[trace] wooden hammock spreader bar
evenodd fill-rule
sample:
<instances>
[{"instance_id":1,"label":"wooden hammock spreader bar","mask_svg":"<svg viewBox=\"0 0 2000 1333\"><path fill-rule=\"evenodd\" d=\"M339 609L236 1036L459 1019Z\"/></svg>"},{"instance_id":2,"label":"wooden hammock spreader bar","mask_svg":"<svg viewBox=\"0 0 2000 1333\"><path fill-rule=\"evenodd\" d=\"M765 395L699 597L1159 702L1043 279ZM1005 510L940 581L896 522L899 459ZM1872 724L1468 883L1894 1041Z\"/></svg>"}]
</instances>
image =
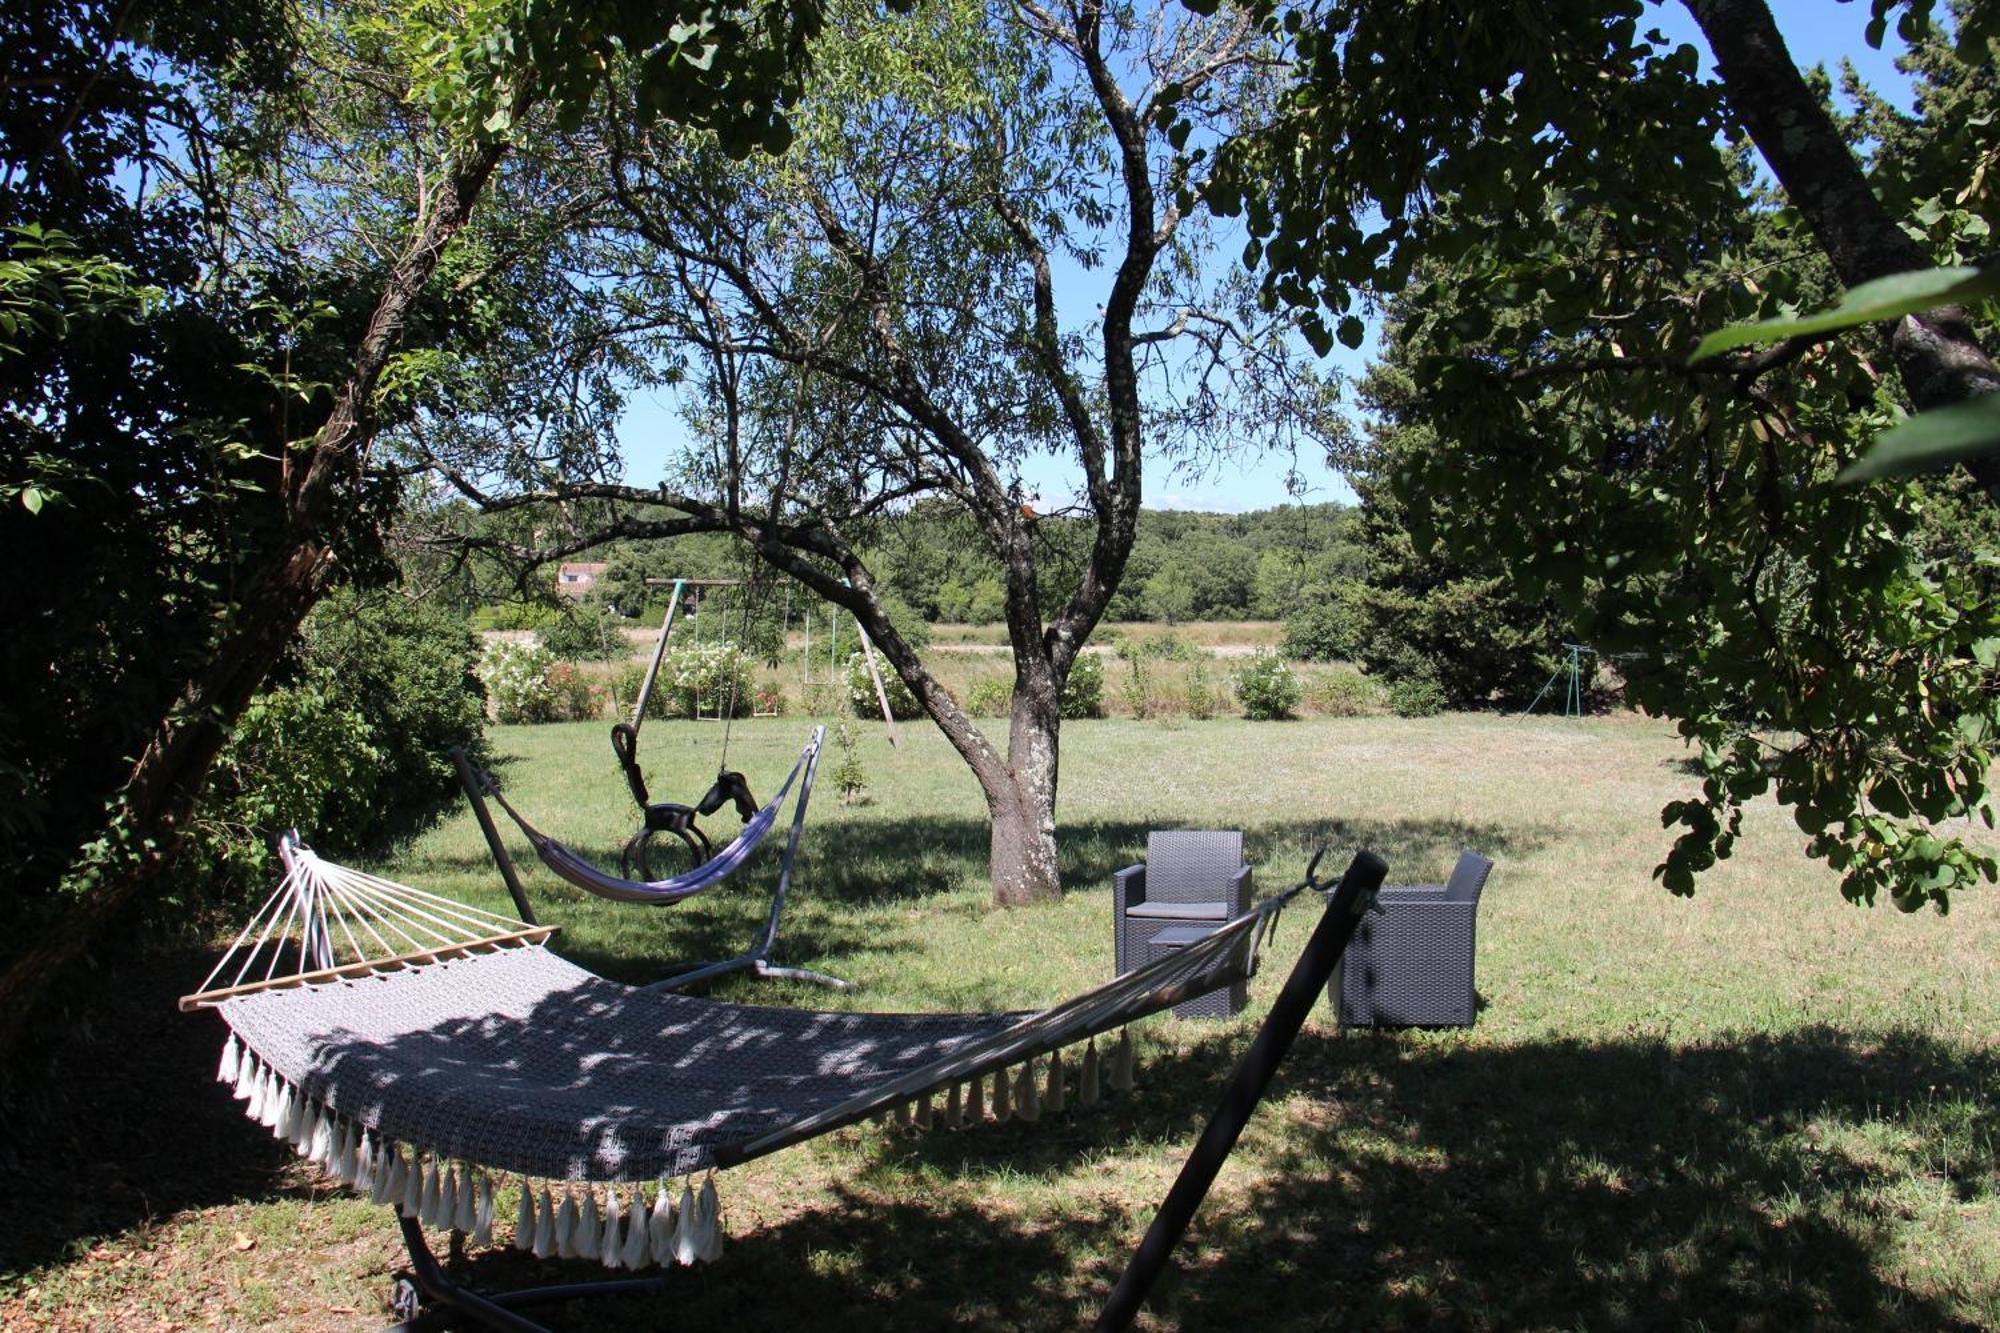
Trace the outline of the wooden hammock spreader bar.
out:
<instances>
[{"instance_id":1,"label":"wooden hammock spreader bar","mask_svg":"<svg viewBox=\"0 0 2000 1333\"><path fill-rule=\"evenodd\" d=\"M377 959L366 959L342 965L199 992L182 997L177 1004L181 1012L188 1012L238 996L265 991L291 988L468 955L472 953L520 944L541 944L559 931L558 926L532 926L518 931L493 935Z\"/></svg>"}]
</instances>

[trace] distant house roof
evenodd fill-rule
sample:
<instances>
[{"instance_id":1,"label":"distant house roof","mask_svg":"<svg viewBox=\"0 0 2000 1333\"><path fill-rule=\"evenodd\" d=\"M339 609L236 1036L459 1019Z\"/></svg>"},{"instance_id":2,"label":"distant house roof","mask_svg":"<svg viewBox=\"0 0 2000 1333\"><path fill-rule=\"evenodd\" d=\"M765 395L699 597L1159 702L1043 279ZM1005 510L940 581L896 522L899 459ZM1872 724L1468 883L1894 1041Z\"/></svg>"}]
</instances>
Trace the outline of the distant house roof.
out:
<instances>
[{"instance_id":1,"label":"distant house roof","mask_svg":"<svg viewBox=\"0 0 2000 1333\"><path fill-rule=\"evenodd\" d=\"M564 562L559 567L556 582L558 592L578 599L593 589L598 579L607 568L606 562Z\"/></svg>"}]
</instances>

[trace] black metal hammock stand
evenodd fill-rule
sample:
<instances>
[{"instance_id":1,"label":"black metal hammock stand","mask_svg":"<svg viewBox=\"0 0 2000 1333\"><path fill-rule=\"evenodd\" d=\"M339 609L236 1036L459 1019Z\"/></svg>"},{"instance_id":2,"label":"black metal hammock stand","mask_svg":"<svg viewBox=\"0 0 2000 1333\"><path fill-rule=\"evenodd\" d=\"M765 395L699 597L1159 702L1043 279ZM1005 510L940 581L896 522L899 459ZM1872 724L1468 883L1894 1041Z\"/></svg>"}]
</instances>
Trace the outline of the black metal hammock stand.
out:
<instances>
[{"instance_id":1,"label":"black metal hammock stand","mask_svg":"<svg viewBox=\"0 0 2000 1333\"><path fill-rule=\"evenodd\" d=\"M611 876L562 843L539 829L505 797L496 781L456 748L451 751L463 788L500 873L523 920L533 925L536 919L487 803L490 798L519 828L546 869L574 887L610 901L667 907L714 887L747 863L775 826L787 798L792 797L792 816L766 921L748 949L732 958L681 970L647 989L678 989L741 971L760 977L799 980L841 989L851 988L853 983L809 969L782 967L771 961L783 916L825 732L820 725L812 730L798 759L769 802L752 812L735 839L692 869L666 879L643 881Z\"/></svg>"}]
</instances>

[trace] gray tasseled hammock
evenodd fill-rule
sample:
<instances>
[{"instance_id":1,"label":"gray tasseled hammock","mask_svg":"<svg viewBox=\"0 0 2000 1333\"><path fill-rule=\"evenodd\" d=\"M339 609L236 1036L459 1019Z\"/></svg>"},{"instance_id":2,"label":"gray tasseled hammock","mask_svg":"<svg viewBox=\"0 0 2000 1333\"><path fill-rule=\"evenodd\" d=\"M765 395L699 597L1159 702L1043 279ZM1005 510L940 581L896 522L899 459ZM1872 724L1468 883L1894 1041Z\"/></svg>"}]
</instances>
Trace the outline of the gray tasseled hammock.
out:
<instances>
[{"instance_id":1,"label":"gray tasseled hammock","mask_svg":"<svg viewBox=\"0 0 2000 1333\"><path fill-rule=\"evenodd\" d=\"M632 988L591 975L544 947L551 932L323 861L304 848L287 846L288 877L185 1008L216 1007L231 1029L220 1072L253 1116L346 1182L414 1215L483 1231L490 1225L492 1182L474 1167L563 1182L646 1182L735 1165L881 1113L923 1127L1023 1118L1098 1098L1099 1082L1129 1089L1133 1048L1125 1035L1101 1065L1093 1036L1247 976L1287 894L1219 927L1211 937L1040 1013L935 1015L805 1011L729 1003ZM1088 1049L1065 1064L1059 1048L1088 1041ZM280 973L281 959L296 946L298 966ZM583 1210L595 1218L595 1197L586 1188Z\"/></svg>"}]
</instances>

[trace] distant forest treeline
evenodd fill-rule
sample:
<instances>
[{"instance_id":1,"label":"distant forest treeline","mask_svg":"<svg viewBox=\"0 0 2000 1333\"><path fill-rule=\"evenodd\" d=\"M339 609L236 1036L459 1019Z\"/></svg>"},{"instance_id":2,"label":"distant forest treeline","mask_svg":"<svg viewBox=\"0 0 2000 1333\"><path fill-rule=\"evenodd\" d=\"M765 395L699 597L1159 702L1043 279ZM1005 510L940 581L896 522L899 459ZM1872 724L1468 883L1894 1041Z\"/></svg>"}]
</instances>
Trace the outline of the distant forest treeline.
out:
<instances>
[{"instance_id":1,"label":"distant forest treeline","mask_svg":"<svg viewBox=\"0 0 2000 1333\"><path fill-rule=\"evenodd\" d=\"M1353 508L1329 502L1232 514L1143 510L1133 551L1109 619L1160 621L1282 619L1328 598L1340 582L1358 577L1366 563ZM999 571L971 518L943 506L923 504L883 522L866 556L880 584L924 620L984 624L1002 619L1004 602ZM744 577L748 571L742 548L726 536L702 535L644 542L616 542L579 558L607 563L599 585L603 598L628 616L662 600L645 580L678 577ZM1068 582L1079 577L1090 526L1053 514L1038 524L1038 536L1054 559L1043 559L1045 601L1069 596Z\"/></svg>"}]
</instances>

